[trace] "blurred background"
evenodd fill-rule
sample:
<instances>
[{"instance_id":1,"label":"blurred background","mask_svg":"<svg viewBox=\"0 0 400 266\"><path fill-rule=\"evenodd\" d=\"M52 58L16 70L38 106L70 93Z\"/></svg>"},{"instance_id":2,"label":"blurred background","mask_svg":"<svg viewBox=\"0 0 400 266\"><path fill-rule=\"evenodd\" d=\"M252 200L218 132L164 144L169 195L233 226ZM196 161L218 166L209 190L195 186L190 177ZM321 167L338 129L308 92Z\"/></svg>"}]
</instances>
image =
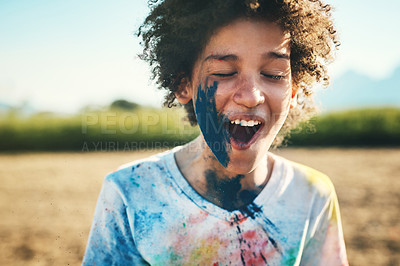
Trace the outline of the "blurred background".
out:
<instances>
[{"instance_id":1,"label":"blurred background","mask_svg":"<svg viewBox=\"0 0 400 266\"><path fill-rule=\"evenodd\" d=\"M199 131L184 121L184 112L180 109L161 109L163 93L155 88L148 66L138 58L141 48L135 33L149 11L146 0L120 1L1 0L0 5L0 208L1 265L79 265L82 258L98 194L104 176L122 164L187 142L196 137ZM331 176L336 188L340 203L350 265L400 265L400 99L400 19L398 13L400 2L394 0L374 1L346 1L332 0L333 14L342 44L337 54L337 61L330 66L331 86L317 89L314 96L321 113L311 119L311 123L294 130L286 146L274 151L288 158L311 166Z\"/></svg>"}]
</instances>

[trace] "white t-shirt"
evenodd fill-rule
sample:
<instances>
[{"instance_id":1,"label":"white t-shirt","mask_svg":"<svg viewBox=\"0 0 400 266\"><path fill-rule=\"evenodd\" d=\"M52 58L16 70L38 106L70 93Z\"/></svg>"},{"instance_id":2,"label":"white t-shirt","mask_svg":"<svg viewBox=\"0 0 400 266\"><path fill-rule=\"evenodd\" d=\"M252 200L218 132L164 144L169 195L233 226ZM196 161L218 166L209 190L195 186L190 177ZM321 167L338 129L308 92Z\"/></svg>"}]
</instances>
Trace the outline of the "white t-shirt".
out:
<instances>
[{"instance_id":1,"label":"white t-shirt","mask_svg":"<svg viewBox=\"0 0 400 266\"><path fill-rule=\"evenodd\" d=\"M100 193L83 263L83 265L276 265L347 265L347 260L337 199L333 186L328 177L317 171L302 165L294 163L272 154L275 161L270 180L253 202L239 210L227 211L206 200L191 187L179 170L173 154L179 147L143 160L134 162L107 176Z\"/></svg>"}]
</instances>

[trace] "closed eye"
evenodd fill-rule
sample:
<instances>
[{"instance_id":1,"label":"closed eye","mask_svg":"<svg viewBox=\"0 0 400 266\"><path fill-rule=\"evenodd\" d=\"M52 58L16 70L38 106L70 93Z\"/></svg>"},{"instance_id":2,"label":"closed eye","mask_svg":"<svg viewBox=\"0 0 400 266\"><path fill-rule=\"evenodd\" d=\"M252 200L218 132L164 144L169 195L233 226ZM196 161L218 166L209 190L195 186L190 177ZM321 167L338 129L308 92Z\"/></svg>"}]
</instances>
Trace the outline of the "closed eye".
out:
<instances>
[{"instance_id":1,"label":"closed eye","mask_svg":"<svg viewBox=\"0 0 400 266\"><path fill-rule=\"evenodd\" d=\"M261 73L264 77L266 77L270 79L277 80L282 80L286 78L286 76L278 75L273 75Z\"/></svg>"},{"instance_id":2,"label":"closed eye","mask_svg":"<svg viewBox=\"0 0 400 266\"><path fill-rule=\"evenodd\" d=\"M222 77L229 77L233 76L238 72L233 72L229 73L216 73L212 74L213 76Z\"/></svg>"}]
</instances>

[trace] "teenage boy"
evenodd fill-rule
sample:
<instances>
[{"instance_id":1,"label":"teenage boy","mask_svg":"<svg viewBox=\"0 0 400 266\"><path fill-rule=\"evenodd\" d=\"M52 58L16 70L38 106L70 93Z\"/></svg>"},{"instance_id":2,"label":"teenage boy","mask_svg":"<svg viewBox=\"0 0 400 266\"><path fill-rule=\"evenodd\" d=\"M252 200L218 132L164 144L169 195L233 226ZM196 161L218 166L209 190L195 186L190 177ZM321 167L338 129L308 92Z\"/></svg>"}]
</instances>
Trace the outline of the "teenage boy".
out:
<instances>
[{"instance_id":1,"label":"teenage boy","mask_svg":"<svg viewBox=\"0 0 400 266\"><path fill-rule=\"evenodd\" d=\"M166 0L156 4L140 30L145 45L144 58L150 62L161 87L168 89L167 103L171 104L175 98L187 109L190 122L199 124L201 135L189 144L143 160L134 162L107 176L99 198L83 264L88 265L334 265L346 265L347 261L336 194L330 180L320 172L277 156L269 152L282 126L287 129L306 115L309 87L315 82L326 80L325 65L330 59L337 42L329 15L329 7L320 1L256 0L211 0L207 1L187 0Z\"/></svg>"}]
</instances>

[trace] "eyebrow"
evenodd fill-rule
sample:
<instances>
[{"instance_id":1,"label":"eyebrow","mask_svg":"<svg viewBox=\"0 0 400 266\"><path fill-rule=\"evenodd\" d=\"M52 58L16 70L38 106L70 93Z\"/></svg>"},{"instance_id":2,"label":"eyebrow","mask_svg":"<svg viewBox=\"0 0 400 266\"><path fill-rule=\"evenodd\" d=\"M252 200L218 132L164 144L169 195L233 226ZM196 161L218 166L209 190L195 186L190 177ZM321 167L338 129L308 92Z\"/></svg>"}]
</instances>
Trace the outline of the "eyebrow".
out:
<instances>
[{"instance_id":1,"label":"eyebrow","mask_svg":"<svg viewBox=\"0 0 400 266\"><path fill-rule=\"evenodd\" d=\"M204 59L203 62L205 62L212 59L216 60L225 61L236 61L239 59L238 56L237 56L233 54L211 54ZM283 53L271 51L263 54L262 57L268 59L281 59L290 60L290 55L286 53Z\"/></svg>"},{"instance_id":2,"label":"eyebrow","mask_svg":"<svg viewBox=\"0 0 400 266\"><path fill-rule=\"evenodd\" d=\"M238 57L236 55L232 54L220 55L222 54L212 54L208 56L202 61L204 62L211 59L223 61L237 61L238 59Z\"/></svg>"},{"instance_id":3,"label":"eyebrow","mask_svg":"<svg viewBox=\"0 0 400 266\"><path fill-rule=\"evenodd\" d=\"M266 58L279 59L283 59L290 60L290 55L286 53L283 53L271 51L272 52L270 52L263 54L263 57Z\"/></svg>"}]
</instances>

